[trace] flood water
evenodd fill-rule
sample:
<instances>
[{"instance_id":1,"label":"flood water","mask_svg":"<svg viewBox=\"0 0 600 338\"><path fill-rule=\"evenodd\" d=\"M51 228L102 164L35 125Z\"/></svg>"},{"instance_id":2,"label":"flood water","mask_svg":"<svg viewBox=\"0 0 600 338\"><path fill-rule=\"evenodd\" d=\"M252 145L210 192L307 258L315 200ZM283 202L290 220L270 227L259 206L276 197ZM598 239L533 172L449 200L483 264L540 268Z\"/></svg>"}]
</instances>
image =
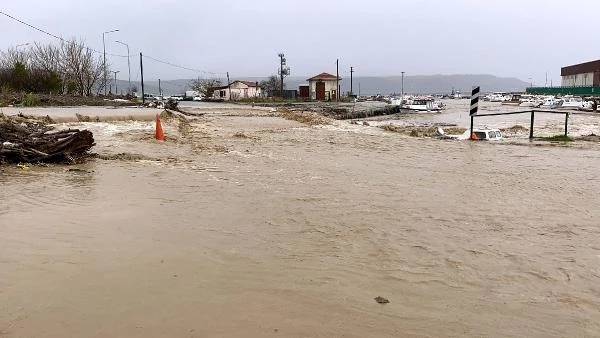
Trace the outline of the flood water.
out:
<instances>
[{"instance_id":1,"label":"flood water","mask_svg":"<svg viewBox=\"0 0 600 338\"><path fill-rule=\"evenodd\" d=\"M591 143L560 146L449 141L410 138L369 128L359 132L350 129L310 127L272 117L209 117L192 123L190 139L162 144L131 133L102 133L108 126L94 125L98 153L138 152L148 155L141 160L101 159L73 167L0 167L0 336L13 337L458 337L576 337L600 335L600 146ZM389 304L377 304L376 296L388 298Z\"/></svg>"}]
</instances>

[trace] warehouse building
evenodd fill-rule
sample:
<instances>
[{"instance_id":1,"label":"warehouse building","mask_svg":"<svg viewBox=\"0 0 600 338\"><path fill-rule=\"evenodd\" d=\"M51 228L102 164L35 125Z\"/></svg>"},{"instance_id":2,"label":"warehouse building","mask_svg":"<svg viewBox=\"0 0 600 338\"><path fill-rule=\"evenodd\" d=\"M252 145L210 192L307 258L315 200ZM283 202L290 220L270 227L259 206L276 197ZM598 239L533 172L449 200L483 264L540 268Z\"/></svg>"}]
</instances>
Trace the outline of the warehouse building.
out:
<instances>
[{"instance_id":1,"label":"warehouse building","mask_svg":"<svg viewBox=\"0 0 600 338\"><path fill-rule=\"evenodd\" d=\"M566 87L600 87L600 59L595 61L588 62L564 67L561 68L561 86Z\"/></svg>"},{"instance_id":2,"label":"warehouse building","mask_svg":"<svg viewBox=\"0 0 600 338\"><path fill-rule=\"evenodd\" d=\"M590 96L600 96L600 60L588 62L567 66L561 68L561 87L530 87L526 89L527 94L542 95L567 95Z\"/></svg>"}]
</instances>

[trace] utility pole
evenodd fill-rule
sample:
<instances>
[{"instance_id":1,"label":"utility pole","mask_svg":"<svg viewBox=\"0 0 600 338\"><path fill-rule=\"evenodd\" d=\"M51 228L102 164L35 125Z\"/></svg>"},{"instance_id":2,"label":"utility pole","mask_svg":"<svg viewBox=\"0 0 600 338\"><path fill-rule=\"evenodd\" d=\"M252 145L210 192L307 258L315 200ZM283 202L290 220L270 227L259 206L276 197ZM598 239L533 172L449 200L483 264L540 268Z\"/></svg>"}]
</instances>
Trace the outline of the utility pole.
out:
<instances>
[{"instance_id":1,"label":"utility pole","mask_svg":"<svg viewBox=\"0 0 600 338\"><path fill-rule=\"evenodd\" d=\"M102 33L103 45L103 67L104 77L103 75L104 81L104 94L106 97L107 93L106 89L108 80L107 79L106 57L105 40L105 34L107 34L120 31L117 28L116 30L108 31Z\"/></svg>"},{"instance_id":2,"label":"utility pole","mask_svg":"<svg viewBox=\"0 0 600 338\"><path fill-rule=\"evenodd\" d=\"M284 77L289 75L290 73L290 68L288 67L283 67L286 66L286 59L284 54L283 53L279 53L278 55L280 59L280 67L279 71L280 77L280 95L283 99L284 95L283 96L284 81Z\"/></svg>"},{"instance_id":3,"label":"utility pole","mask_svg":"<svg viewBox=\"0 0 600 338\"><path fill-rule=\"evenodd\" d=\"M113 94L118 95L117 80L116 75L117 77L117 73L121 72L119 71L112 71L110 72L114 73L114 77L115 89L115 93Z\"/></svg>"},{"instance_id":4,"label":"utility pole","mask_svg":"<svg viewBox=\"0 0 600 338\"><path fill-rule=\"evenodd\" d=\"M405 72L403 71L400 73L402 74L401 81L401 104L405 103L404 102L404 76Z\"/></svg>"},{"instance_id":5,"label":"utility pole","mask_svg":"<svg viewBox=\"0 0 600 338\"><path fill-rule=\"evenodd\" d=\"M278 55L280 58L280 97L283 98L283 82L284 74L283 67L285 63L285 56L283 53L279 53Z\"/></svg>"},{"instance_id":6,"label":"utility pole","mask_svg":"<svg viewBox=\"0 0 600 338\"><path fill-rule=\"evenodd\" d=\"M353 96L353 73L354 71L352 65L350 68L350 82L351 80L350 84L351 88L350 86L350 95Z\"/></svg>"},{"instance_id":7,"label":"utility pole","mask_svg":"<svg viewBox=\"0 0 600 338\"><path fill-rule=\"evenodd\" d=\"M361 94L361 90L360 81L358 84L358 95L360 98Z\"/></svg>"},{"instance_id":8,"label":"utility pole","mask_svg":"<svg viewBox=\"0 0 600 338\"><path fill-rule=\"evenodd\" d=\"M339 102L339 95L340 97L339 88L340 88L339 83L339 59L336 59L336 102Z\"/></svg>"},{"instance_id":9,"label":"utility pole","mask_svg":"<svg viewBox=\"0 0 600 338\"><path fill-rule=\"evenodd\" d=\"M230 84L230 77L228 71L227 73L227 78L228 88L229 96L229 100L232 100L232 96Z\"/></svg>"},{"instance_id":10,"label":"utility pole","mask_svg":"<svg viewBox=\"0 0 600 338\"><path fill-rule=\"evenodd\" d=\"M146 103L145 102L144 84L143 69L143 56L141 52L140 53L140 63L141 81L142 100L142 104Z\"/></svg>"},{"instance_id":11,"label":"utility pole","mask_svg":"<svg viewBox=\"0 0 600 338\"><path fill-rule=\"evenodd\" d=\"M128 88L127 93L130 94L132 89L131 84L131 73L130 60L130 56L129 45L123 42L119 41L115 41L115 42L126 46L127 50L128 69Z\"/></svg>"},{"instance_id":12,"label":"utility pole","mask_svg":"<svg viewBox=\"0 0 600 338\"><path fill-rule=\"evenodd\" d=\"M161 81L162 80L158 79L159 93L159 95L162 99L162 92L161 85Z\"/></svg>"}]
</instances>

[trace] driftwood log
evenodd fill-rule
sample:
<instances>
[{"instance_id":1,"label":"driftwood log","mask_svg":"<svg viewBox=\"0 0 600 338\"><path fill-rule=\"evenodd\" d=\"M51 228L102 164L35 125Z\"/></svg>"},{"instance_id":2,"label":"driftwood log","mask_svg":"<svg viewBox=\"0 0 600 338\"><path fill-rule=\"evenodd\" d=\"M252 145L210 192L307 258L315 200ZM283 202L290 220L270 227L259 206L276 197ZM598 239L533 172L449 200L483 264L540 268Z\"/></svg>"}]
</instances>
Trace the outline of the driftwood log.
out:
<instances>
[{"instance_id":1,"label":"driftwood log","mask_svg":"<svg viewBox=\"0 0 600 338\"><path fill-rule=\"evenodd\" d=\"M35 163L39 162L54 163L77 163L89 157L89 150L95 145L93 135L89 130L69 129L56 131L44 121L22 115L14 116L5 116L0 114L0 163Z\"/></svg>"}]
</instances>

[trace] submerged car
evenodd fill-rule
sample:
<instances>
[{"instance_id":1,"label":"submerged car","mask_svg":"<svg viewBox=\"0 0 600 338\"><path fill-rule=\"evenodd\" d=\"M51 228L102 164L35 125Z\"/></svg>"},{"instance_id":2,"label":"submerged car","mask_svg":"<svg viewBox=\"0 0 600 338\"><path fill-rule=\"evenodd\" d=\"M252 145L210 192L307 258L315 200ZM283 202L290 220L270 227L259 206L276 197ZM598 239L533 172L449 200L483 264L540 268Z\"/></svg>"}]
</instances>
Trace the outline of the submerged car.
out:
<instances>
[{"instance_id":1,"label":"submerged car","mask_svg":"<svg viewBox=\"0 0 600 338\"><path fill-rule=\"evenodd\" d=\"M499 129L491 128L483 127L485 128L473 128L473 133L468 129L462 134L456 135L452 135L446 134L444 130L440 127L438 127L436 133L438 137L443 139L466 140L477 140L494 141L502 139L502 135Z\"/></svg>"},{"instance_id":2,"label":"submerged car","mask_svg":"<svg viewBox=\"0 0 600 338\"><path fill-rule=\"evenodd\" d=\"M472 140L482 140L491 141L500 140L502 139L502 135L499 129L487 128L474 128L470 138Z\"/></svg>"}]
</instances>

